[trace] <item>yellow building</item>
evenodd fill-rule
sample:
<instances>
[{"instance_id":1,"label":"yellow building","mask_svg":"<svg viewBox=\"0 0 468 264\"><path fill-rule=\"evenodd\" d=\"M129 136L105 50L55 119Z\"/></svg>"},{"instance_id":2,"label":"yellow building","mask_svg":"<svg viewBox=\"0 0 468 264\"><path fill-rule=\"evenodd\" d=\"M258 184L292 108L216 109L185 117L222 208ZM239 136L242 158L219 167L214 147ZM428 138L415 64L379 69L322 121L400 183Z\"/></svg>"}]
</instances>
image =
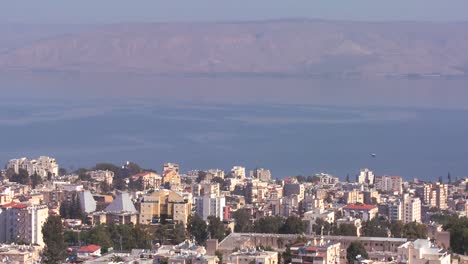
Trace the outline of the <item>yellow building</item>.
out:
<instances>
[{"instance_id":1,"label":"yellow building","mask_svg":"<svg viewBox=\"0 0 468 264\"><path fill-rule=\"evenodd\" d=\"M163 217L167 217L168 220L173 220L174 222L186 224L192 208L191 198L180 193L169 190L163 189L162 190L158 190L144 197L140 205L140 224L149 224L156 223Z\"/></svg>"},{"instance_id":2,"label":"yellow building","mask_svg":"<svg viewBox=\"0 0 468 264\"><path fill-rule=\"evenodd\" d=\"M181 180L180 176L176 170L165 170L163 174L163 183L165 184L176 185L180 185L181 181Z\"/></svg>"},{"instance_id":3,"label":"yellow building","mask_svg":"<svg viewBox=\"0 0 468 264\"><path fill-rule=\"evenodd\" d=\"M162 179L163 178L159 175L153 172L144 172L132 176L133 181L135 181L142 180L144 189L152 188L156 188L160 187Z\"/></svg>"}]
</instances>

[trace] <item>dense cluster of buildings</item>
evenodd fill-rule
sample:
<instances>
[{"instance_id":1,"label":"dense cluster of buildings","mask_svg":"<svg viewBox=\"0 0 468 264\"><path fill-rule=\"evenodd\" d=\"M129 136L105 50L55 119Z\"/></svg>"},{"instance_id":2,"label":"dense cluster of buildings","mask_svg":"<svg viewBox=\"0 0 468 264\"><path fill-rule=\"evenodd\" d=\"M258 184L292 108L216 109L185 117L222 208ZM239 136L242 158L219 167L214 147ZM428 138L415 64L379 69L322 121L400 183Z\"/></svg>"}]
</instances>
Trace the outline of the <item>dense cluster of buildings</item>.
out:
<instances>
[{"instance_id":1,"label":"dense cluster of buildings","mask_svg":"<svg viewBox=\"0 0 468 264\"><path fill-rule=\"evenodd\" d=\"M247 171L245 167L237 166L226 172L220 169L196 170L183 174L176 163L164 163L160 174L155 171L141 171L123 179L117 179L114 172L107 170L88 170L86 180L77 175L58 175L58 165L55 159L42 156L35 160L21 159L9 160L3 175L9 170L15 173L25 170L29 175L38 174L46 180L39 186L23 185L4 179L0 186L0 244L0 259L24 258L23 263L34 263L25 259L38 259L37 250L44 246L41 229L50 214L60 214L60 205L66 202L79 201L79 206L86 215L87 225L108 224L159 225L187 224L191 215L197 214L205 221L211 216L219 218L231 234L222 241L207 240L206 248L188 241L178 245L160 245L149 251L136 249L131 252L101 254L100 245L85 245L77 251L78 257L90 263L109 263L111 258L119 258L124 263L154 263L163 257L171 264L214 264L220 261L218 257L221 252L223 263L250 264L280 264L279 256L288 244L292 256L291 263L346 263L346 249L352 241L360 241L370 253L369 260L357 259L356 261L400 263L423 263L423 259L430 259L430 263L450 263L450 255L446 251L451 247L445 231L435 228L430 240L409 241L405 238L363 236L362 229L365 223L378 217L392 222L433 224L427 216L433 212L442 210L467 217L468 208L466 199L468 178L449 183L412 181L406 183L401 176L376 175L370 169L362 169L356 176L356 181L340 181L339 177L324 173L306 177L287 177L283 179L273 179L269 169L257 168ZM299 217L306 227L304 234L305 241L294 243L298 235L234 233L234 213L241 209L247 210L251 216L251 223L268 216ZM323 223L338 227L345 225L354 227L354 233L343 236L324 231ZM130 186L137 182L139 187L120 192L110 187L118 180ZM75 229L85 225L82 219L64 219L64 226ZM7 246L13 243L22 243L30 246Z\"/></svg>"},{"instance_id":2,"label":"dense cluster of buildings","mask_svg":"<svg viewBox=\"0 0 468 264\"><path fill-rule=\"evenodd\" d=\"M55 159L45 156L41 156L36 159L29 159L25 157L18 159L13 159L9 161L6 165L6 169L12 169L15 173L19 173L21 169L26 171L30 175L37 174L43 178L47 178L49 176L58 176L59 172L59 166Z\"/></svg>"}]
</instances>

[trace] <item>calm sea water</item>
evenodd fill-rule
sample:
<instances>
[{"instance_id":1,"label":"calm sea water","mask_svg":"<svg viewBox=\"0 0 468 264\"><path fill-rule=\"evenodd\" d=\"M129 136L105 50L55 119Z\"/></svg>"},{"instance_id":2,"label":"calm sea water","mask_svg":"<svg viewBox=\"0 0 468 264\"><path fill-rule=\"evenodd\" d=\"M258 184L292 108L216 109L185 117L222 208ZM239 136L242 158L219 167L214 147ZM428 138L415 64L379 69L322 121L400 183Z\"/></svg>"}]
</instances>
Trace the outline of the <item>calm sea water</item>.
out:
<instances>
[{"instance_id":1,"label":"calm sea water","mask_svg":"<svg viewBox=\"0 0 468 264\"><path fill-rule=\"evenodd\" d=\"M120 164L128 160L159 171L164 162L178 162L183 170L217 168L229 170L233 165L242 165L248 168L262 167L271 169L274 177L327 172L344 178L346 174L355 175L360 168L369 167L378 174L400 175L408 179L416 178L428 180L443 176L450 172L452 176L463 177L468 176L468 111L412 108L378 107L339 107L307 105L254 104L199 104L176 102L171 103L146 100L134 101L91 101L79 100L62 102L16 101L0 100L0 163L5 163L9 159L23 156L34 157L41 155L55 156L61 165L67 168L89 167L98 162L111 162ZM377 153L373 159L370 153Z\"/></svg>"}]
</instances>

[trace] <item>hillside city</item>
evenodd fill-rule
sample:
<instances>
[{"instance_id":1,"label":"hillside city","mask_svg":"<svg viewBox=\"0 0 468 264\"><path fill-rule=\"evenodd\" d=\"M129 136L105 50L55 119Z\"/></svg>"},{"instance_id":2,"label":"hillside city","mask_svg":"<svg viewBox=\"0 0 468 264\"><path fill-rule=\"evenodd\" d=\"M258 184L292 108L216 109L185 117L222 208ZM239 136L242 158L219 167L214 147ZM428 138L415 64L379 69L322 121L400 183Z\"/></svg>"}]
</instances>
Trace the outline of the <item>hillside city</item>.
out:
<instances>
[{"instance_id":1,"label":"hillside city","mask_svg":"<svg viewBox=\"0 0 468 264\"><path fill-rule=\"evenodd\" d=\"M9 160L0 174L0 263L147 263L170 264L285 264L379 263L434 264L468 263L468 178L445 175L433 182L414 179L408 181L400 176L375 174L371 169L365 168L343 178L324 173L277 178L269 169L234 166L228 171L217 169L183 171L178 163L167 163L156 169L146 169L133 162L122 164L98 163L92 168L64 169L55 158L43 156L34 159L22 158Z\"/></svg>"}]
</instances>

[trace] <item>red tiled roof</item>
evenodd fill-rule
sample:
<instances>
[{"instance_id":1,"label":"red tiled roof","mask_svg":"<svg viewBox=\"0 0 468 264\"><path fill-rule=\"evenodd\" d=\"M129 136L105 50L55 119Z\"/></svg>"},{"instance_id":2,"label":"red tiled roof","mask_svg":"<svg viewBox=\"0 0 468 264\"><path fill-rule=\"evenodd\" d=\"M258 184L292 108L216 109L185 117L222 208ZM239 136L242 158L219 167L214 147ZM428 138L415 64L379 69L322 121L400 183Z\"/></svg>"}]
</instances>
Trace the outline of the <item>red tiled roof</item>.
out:
<instances>
[{"instance_id":1,"label":"red tiled roof","mask_svg":"<svg viewBox=\"0 0 468 264\"><path fill-rule=\"evenodd\" d=\"M12 202L7 204L2 205L2 208L9 208L9 207L17 209L22 209L27 207L28 206L27 204L19 203Z\"/></svg>"},{"instance_id":2,"label":"red tiled roof","mask_svg":"<svg viewBox=\"0 0 468 264\"><path fill-rule=\"evenodd\" d=\"M91 253L96 252L96 251L101 249L101 246L91 244L91 245L86 246L82 247L77 251L80 253Z\"/></svg>"},{"instance_id":3,"label":"red tiled roof","mask_svg":"<svg viewBox=\"0 0 468 264\"><path fill-rule=\"evenodd\" d=\"M290 246L293 247L298 247L303 246L306 244L303 242L300 242L296 243Z\"/></svg>"},{"instance_id":4,"label":"red tiled roof","mask_svg":"<svg viewBox=\"0 0 468 264\"><path fill-rule=\"evenodd\" d=\"M306 251L311 251L316 252L317 250L317 248L315 247L310 246L306 248L305 247Z\"/></svg>"},{"instance_id":5,"label":"red tiled roof","mask_svg":"<svg viewBox=\"0 0 468 264\"><path fill-rule=\"evenodd\" d=\"M373 205L361 204L348 204L342 209L359 210L370 210L376 208L378 208L377 207Z\"/></svg>"},{"instance_id":6,"label":"red tiled roof","mask_svg":"<svg viewBox=\"0 0 468 264\"><path fill-rule=\"evenodd\" d=\"M134 179L140 178L145 176L146 175L150 174L150 172L142 172L144 173L139 173L132 176L130 176Z\"/></svg>"}]
</instances>

